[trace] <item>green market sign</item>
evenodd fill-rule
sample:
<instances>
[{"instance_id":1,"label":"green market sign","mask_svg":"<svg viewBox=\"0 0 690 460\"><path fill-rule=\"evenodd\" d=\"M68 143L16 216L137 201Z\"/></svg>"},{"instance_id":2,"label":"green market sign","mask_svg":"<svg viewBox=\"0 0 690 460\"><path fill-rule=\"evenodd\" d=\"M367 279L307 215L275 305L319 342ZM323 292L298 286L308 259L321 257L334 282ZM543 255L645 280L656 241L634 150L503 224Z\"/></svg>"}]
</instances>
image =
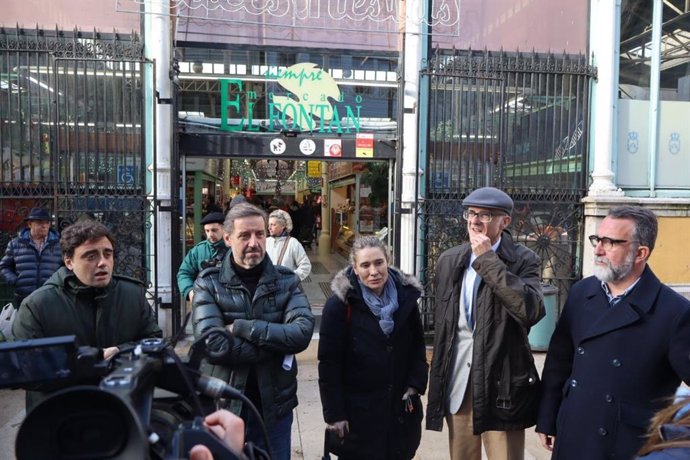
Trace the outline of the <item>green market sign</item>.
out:
<instances>
[{"instance_id":1,"label":"green market sign","mask_svg":"<svg viewBox=\"0 0 690 460\"><path fill-rule=\"evenodd\" d=\"M360 131L360 116L362 96L355 96L355 106L343 105L343 96L336 82L329 74L312 63L299 63L284 69L269 68L263 75L267 81L274 81L286 91L281 96L271 91L267 92L268 104L268 127L281 126L275 131L288 130L340 134ZM259 126L253 123L253 110L258 98L255 91L245 91L243 81L238 79L220 79L221 103L221 131L259 131ZM232 110L238 114L243 112L242 101L243 97L246 101L248 118L242 117L239 124L228 124L228 112ZM235 98L230 98L231 90Z\"/></svg>"}]
</instances>

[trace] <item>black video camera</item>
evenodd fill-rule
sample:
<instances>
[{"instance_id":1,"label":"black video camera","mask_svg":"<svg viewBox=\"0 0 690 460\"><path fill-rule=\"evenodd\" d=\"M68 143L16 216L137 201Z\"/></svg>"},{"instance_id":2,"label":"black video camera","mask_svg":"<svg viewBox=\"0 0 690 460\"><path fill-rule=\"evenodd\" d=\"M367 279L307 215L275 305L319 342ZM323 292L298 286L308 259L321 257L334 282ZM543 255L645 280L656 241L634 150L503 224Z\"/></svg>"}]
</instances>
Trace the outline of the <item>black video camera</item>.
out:
<instances>
[{"instance_id":1,"label":"black video camera","mask_svg":"<svg viewBox=\"0 0 690 460\"><path fill-rule=\"evenodd\" d=\"M108 361L102 360L100 350L88 347L77 347L75 335L4 343L0 344L0 388L21 388L52 392L28 413L19 430L15 445L18 460L40 458L71 459L185 459L193 445L202 444L210 449L215 459L269 458L267 454L251 445L246 450L250 455L232 451L204 426L202 417L211 411L213 398L241 398L255 416L260 416L252 404L245 397L221 380L202 375L197 371L203 355L207 355L206 345L209 341L232 343L232 338L224 328L209 331L192 345L189 362L182 363L170 344L162 339L146 339ZM205 407L200 400L205 396L209 398Z\"/></svg>"}]
</instances>

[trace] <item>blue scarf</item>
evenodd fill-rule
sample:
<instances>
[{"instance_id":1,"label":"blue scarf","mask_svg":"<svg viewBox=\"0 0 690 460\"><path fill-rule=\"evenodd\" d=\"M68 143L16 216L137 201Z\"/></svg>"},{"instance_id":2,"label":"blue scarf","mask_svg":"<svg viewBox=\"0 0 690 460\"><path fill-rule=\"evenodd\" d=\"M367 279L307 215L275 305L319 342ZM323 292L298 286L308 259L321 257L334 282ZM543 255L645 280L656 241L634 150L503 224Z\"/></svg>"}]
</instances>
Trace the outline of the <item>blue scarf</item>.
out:
<instances>
[{"instance_id":1,"label":"blue scarf","mask_svg":"<svg viewBox=\"0 0 690 460\"><path fill-rule=\"evenodd\" d=\"M397 311L398 307L397 289L390 273L389 275L381 297L378 296L358 279L361 289L364 301L371 311L379 320L379 324L382 330L387 337L392 333L394 326L393 314Z\"/></svg>"}]
</instances>

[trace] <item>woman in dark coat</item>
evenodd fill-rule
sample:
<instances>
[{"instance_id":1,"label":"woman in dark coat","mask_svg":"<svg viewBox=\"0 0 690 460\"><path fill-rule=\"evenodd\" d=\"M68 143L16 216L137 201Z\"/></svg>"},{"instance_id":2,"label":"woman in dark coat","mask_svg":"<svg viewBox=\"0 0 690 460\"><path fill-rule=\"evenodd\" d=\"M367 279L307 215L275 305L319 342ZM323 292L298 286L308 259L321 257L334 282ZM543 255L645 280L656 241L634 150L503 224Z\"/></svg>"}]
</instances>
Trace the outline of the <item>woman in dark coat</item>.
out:
<instances>
[{"instance_id":1,"label":"woman in dark coat","mask_svg":"<svg viewBox=\"0 0 690 460\"><path fill-rule=\"evenodd\" d=\"M428 370L423 332L417 301L422 290L418 280L388 265L389 257L384 244L376 236L359 237L354 243L350 256L351 265L337 274L331 285L334 294L328 299L323 312L318 353L319 365L319 385L324 417L328 427L332 450L341 459L412 459L421 439L422 406L419 395L426 390Z\"/></svg>"}]
</instances>

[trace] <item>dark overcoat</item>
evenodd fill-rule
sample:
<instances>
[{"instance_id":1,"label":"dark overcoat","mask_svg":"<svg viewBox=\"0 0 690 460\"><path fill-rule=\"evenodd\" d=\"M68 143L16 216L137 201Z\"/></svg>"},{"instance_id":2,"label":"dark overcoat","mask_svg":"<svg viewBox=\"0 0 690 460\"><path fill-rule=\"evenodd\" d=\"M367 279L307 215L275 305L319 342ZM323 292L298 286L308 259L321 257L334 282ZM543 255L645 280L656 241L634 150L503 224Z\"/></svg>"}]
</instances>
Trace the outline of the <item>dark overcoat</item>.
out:
<instances>
[{"instance_id":1,"label":"dark overcoat","mask_svg":"<svg viewBox=\"0 0 690 460\"><path fill-rule=\"evenodd\" d=\"M647 266L636 286L615 307L610 307L599 280L590 276L572 287L550 343L543 373L543 392L536 431L556 436L553 459L566 460L631 459L641 446L652 416L669 402L681 380L690 384L690 302L660 282Z\"/></svg>"},{"instance_id":2,"label":"dark overcoat","mask_svg":"<svg viewBox=\"0 0 690 460\"><path fill-rule=\"evenodd\" d=\"M477 292L473 315L476 319L473 339L470 381L473 397L472 406L473 416L472 429L476 435L489 431L508 431L519 430L535 425L539 399L538 375L528 341L529 329L546 314L540 281L541 261L535 253L523 245L514 243L509 232L503 231L498 249L481 255L472 264L481 279ZM429 430L441 431L448 411L448 383L451 378L456 331L458 322L460 295L464 274L470 262L472 250L468 242L445 251L440 257L436 265L435 286L436 300L434 344L434 354L431 365L426 425Z\"/></svg>"},{"instance_id":3,"label":"dark overcoat","mask_svg":"<svg viewBox=\"0 0 690 460\"><path fill-rule=\"evenodd\" d=\"M401 460L413 457L421 436L422 404L417 396L413 400L415 409L412 414L404 412L402 397L408 387L413 387L422 395L426 390L428 370L423 332L417 301L422 288L416 278L389 267L389 274L396 282L399 306L393 317L395 323L393 332L387 337L380 328L378 319L363 301L360 287L350 267L336 275L332 284L334 295L328 299L323 312L318 353L319 365L319 385L324 417L327 424L348 419L350 432L346 439L346 451L340 458L372 459L381 460L392 459Z\"/></svg>"}]
</instances>

